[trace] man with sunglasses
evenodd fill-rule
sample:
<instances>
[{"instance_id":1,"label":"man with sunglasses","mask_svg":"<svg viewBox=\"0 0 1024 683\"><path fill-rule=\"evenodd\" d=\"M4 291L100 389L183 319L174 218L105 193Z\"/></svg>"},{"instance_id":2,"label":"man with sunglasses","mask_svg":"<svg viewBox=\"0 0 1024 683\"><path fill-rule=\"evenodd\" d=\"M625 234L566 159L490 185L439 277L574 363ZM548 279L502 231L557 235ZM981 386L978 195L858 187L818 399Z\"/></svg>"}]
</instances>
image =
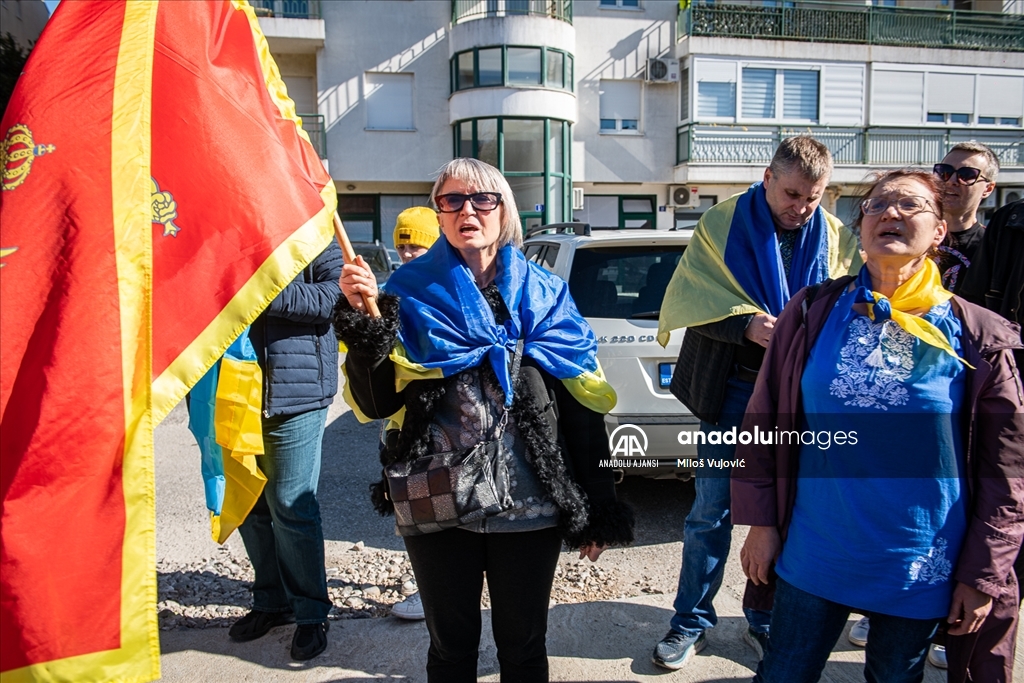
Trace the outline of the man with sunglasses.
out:
<instances>
[{"instance_id":1,"label":"man with sunglasses","mask_svg":"<svg viewBox=\"0 0 1024 683\"><path fill-rule=\"evenodd\" d=\"M939 247L939 265L944 287L958 294L984 234L984 226L979 222L977 213L981 202L993 192L999 168L998 161L990 148L978 142L970 141L956 144L933 170L943 184L943 217L947 223L948 232L945 241Z\"/></svg>"}]
</instances>

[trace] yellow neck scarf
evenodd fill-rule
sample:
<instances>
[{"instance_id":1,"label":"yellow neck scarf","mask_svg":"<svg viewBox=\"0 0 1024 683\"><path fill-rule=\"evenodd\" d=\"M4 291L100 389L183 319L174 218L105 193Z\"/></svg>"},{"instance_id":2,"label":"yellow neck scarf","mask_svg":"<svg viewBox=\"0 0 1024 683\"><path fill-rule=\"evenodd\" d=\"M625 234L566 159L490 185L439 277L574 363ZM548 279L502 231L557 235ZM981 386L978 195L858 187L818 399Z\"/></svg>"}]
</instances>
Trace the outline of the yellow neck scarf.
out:
<instances>
[{"instance_id":1,"label":"yellow neck scarf","mask_svg":"<svg viewBox=\"0 0 1024 683\"><path fill-rule=\"evenodd\" d=\"M968 367L974 368L956 354L945 335L934 325L923 318L906 312L914 310L927 310L952 298L953 294L942 286L940 273L935 263L926 257L923 267L908 280L898 287L892 297L887 297L866 287L862 288L874 298L873 302L858 295L857 301L867 304L869 318L873 321L890 319L905 331L929 345L942 350L963 363Z\"/></svg>"}]
</instances>

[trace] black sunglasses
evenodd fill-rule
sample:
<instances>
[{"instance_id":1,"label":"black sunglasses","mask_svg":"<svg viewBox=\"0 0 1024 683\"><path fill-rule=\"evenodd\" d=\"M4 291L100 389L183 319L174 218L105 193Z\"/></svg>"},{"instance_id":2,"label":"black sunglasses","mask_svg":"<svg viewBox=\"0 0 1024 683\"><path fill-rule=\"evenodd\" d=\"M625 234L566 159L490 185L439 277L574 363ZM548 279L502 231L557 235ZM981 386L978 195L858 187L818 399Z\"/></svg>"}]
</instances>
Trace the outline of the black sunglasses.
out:
<instances>
[{"instance_id":1,"label":"black sunglasses","mask_svg":"<svg viewBox=\"0 0 1024 683\"><path fill-rule=\"evenodd\" d=\"M944 182L948 182L955 174L961 184L968 185L973 185L979 180L989 180L981 175L981 169L970 167L962 167L958 169L948 164L941 163L933 165L933 173L939 177Z\"/></svg>"},{"instance_id":2,"label":"black sunglasses","mask_svg":"<svg viewBox=\"0 0 1024 683\"><path fill-rule=\"evenodd\" d=\"M476 211L492 211L500 204L502 194L493 192L479 192L471 194L463 194L453 193L435 196L435 202L440 212L449 213L461 211L468 200Z\"/></svg>"}]
</instances>

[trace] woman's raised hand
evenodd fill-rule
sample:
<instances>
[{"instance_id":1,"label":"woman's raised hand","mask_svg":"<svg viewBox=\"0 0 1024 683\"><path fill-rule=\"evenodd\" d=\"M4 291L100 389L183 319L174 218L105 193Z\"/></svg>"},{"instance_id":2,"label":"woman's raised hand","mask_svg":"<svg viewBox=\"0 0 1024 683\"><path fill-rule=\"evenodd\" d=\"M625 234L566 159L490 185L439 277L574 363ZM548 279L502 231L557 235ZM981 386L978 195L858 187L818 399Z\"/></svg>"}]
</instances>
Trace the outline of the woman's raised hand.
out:
<instances>
[{"instance_id":1,"label":"woman's raised hand","mask_svg":"<svg viewBox=\"0 0 1024 683\"><path fill-rule=\"evenodd\" d=\"M366 312L366 308L363 300L364 296L368 298L375 298L378 293L375 276L360 254L354 263L348 263L343 265L341 278L339 283L343 294L352 308Z\"/></svg>"}]
</instances>

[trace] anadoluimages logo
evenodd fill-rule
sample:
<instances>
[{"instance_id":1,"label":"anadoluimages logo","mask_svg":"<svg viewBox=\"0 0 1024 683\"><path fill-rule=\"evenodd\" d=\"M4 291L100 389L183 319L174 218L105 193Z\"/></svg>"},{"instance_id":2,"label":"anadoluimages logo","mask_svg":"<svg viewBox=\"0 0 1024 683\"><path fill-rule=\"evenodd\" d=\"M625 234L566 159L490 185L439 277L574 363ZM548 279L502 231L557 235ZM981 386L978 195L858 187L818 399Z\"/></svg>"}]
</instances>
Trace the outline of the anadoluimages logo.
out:
<instances>
[{"instance_id":1,"label":"anadoluimages logo","mask_svg":"<svg viewBox=\"0 0 1024 683\"><path fill-rule=\"evenodd\" d=\"M638 425L624 424L617 427L609 436L609 446L611 458L644 458L648 447L648 439L646 434Z\"/></svg>"}]
</instances>

